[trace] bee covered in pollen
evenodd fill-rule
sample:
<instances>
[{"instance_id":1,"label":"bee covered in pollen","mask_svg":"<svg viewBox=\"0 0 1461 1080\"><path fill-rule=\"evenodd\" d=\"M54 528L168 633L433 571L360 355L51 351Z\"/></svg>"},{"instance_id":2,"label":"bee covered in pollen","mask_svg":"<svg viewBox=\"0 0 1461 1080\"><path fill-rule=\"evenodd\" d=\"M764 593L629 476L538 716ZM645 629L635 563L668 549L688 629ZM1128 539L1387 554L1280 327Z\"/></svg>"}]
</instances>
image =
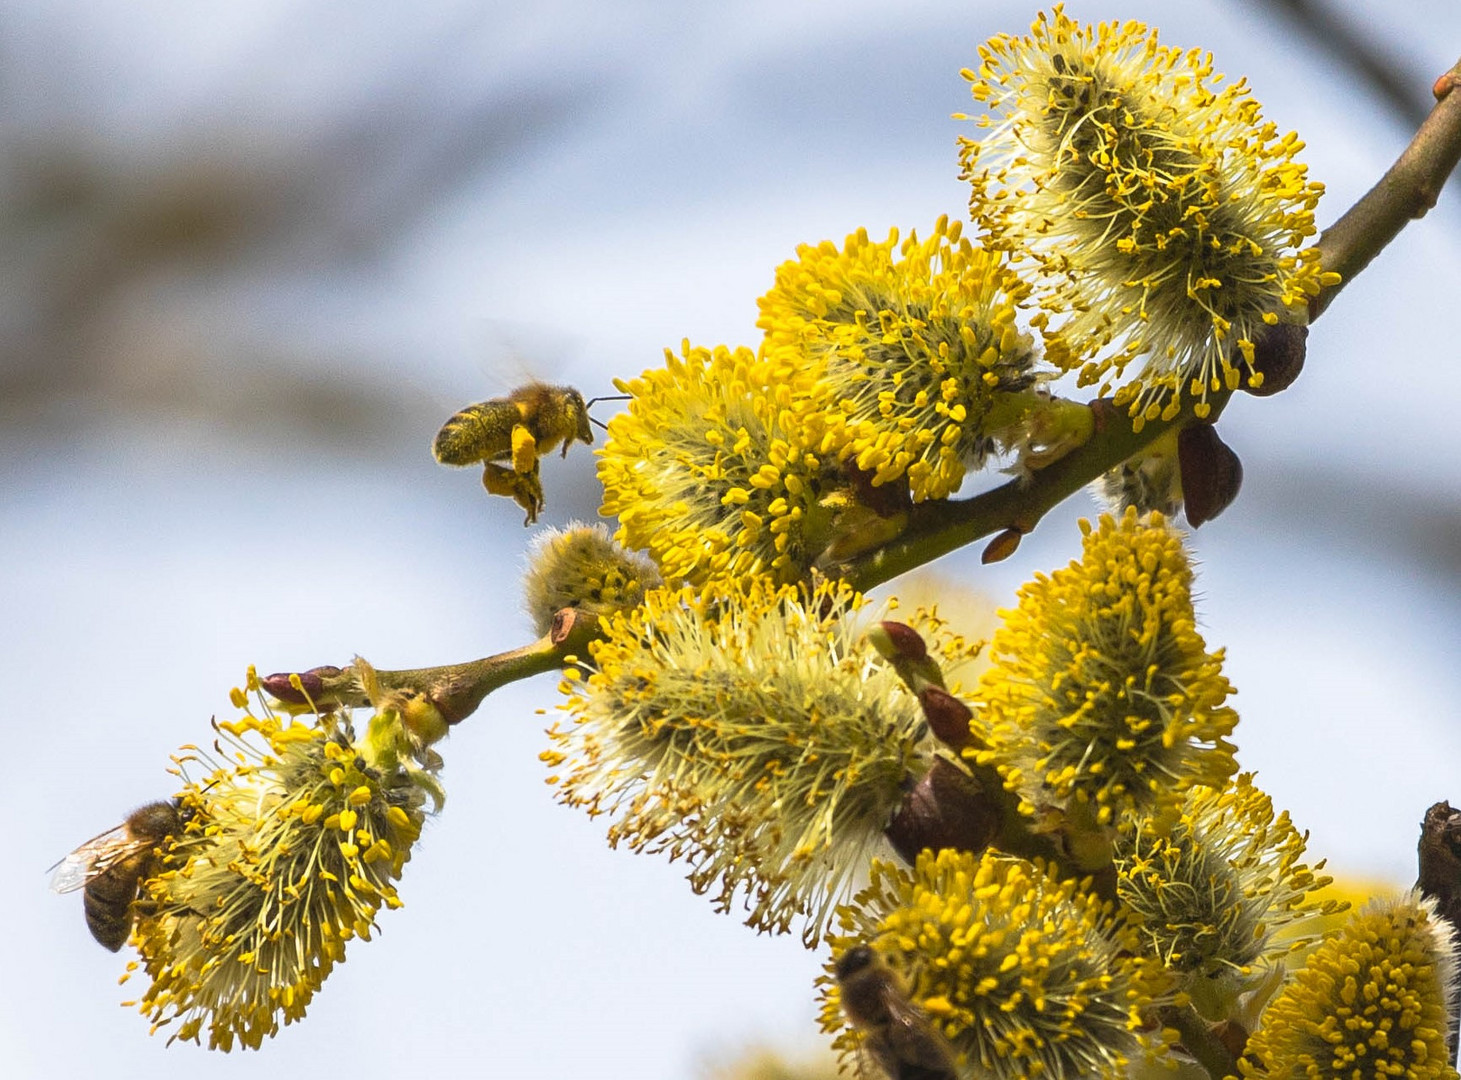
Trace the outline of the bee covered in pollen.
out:
<instances>
[{"instance_id":1,"label":"bee covered in pollen","mask_svg":"<svg viewBox=\"0 0 1461 1080\"><path fill-rule=\"evenodd\" d=\"M834 966L842 1009L850 1023L860 1032L862 1048L890 1080L957 1080L954 1052L926 1015L911 1001L899 977L870 946L858 945L838 956Z\"/></svg>"},{"instance_id":2,"label":"bee covered in pollen","mask_svg":"<svg viewBox=\"0 0 1461 1080\"><path fill-rule=\"evenodd\" d=\"M447 420L435 437L433 452L438 463L457 467L483 463L483 485L489 493L510 496L526 511L525 526L534 523L544 504L537 460L561 444L563 457L575 441L592 444L593 437L588 407L603 397L586 401L576 388L533 382L512 391L508 396L468 405Z\"/></svg>"},{"instance_id":3,"label":"bee covered in pollen","mask_svg":"<svg viewBox=\"0 0 1461 1080\"><path fill-rule=\"evenodd\" d=\"M122 824L83 843L56 865L50 884L54 892L65 893L82 888L86 923L96 941L112 952L119 951L130 935L134 919L134 908L142 882L154 871L161 848L183 829L182 817L175 801L152 802L132 812Z\"/></svg>"}]
</instances>

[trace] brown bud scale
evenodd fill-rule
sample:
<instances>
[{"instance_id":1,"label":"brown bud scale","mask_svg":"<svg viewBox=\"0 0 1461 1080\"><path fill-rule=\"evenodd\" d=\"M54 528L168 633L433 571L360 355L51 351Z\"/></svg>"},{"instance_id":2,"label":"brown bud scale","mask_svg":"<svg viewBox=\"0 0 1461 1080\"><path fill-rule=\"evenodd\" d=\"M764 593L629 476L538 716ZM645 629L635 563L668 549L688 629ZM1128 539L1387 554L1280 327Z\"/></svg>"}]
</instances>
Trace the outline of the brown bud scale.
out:
<instances>
[{"instance_id":1,"label":"brown bud scale","mask_svg":"<svg viewBox=\"0 0 1461 1080\"><path fill-rule=\"evenodd\" d=\"M885 835L901 857L911 864L922 850L953 849L977 854L985 850L997 834L1001 823L1001 811L997 802L986 794L977 782L941 757L906 795L902 804L885 831Z\"/></svg>"},{"instance_id":2,"label":"brown bud scale","mask_svg":"<svg viewBox=\"0 0 1461 1080\"><path fill-rule=\"evenodd\" d=\"M1242 466L1237 456L1219 437L1213 425L1199 422L1188 425L1178 434L1178 456L1185 512L1189 524L1193 529L1220 515L1237 496L1242 483Z\"/></svg>"},{"instance_id":3,"label":"brown bud scale","mask_svg":"<svg viewBox=\"0 0 1461 1080\"><path fill-rule=\"evenodd\" d=\"M1262 375L1261 382L1255 386L1244 380L1241 388L1254 396L1266 397L1280 392L1292 384L1302 371L1305 361L1308 326L1279 323L1265 329L1255 337L1252 370Z\"/></svg>"}]
</instances>

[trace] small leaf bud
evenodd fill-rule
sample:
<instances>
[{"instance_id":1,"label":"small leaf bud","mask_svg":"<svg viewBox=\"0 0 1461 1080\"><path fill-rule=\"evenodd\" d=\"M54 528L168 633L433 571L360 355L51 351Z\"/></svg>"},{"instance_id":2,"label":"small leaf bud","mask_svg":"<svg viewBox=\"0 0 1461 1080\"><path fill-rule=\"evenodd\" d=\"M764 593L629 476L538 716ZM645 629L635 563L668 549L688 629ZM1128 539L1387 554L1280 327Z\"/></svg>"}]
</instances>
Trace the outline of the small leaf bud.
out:
<instances>
[{"instance_id":1,"label":"small leaf bud","mask_svg":"<svg viewBox=\"0 0 1461 1080\"><path fill-rule=\"evenodd\" d=\"M927 646L920 634L910 626L894 621L883 621L868 631L868 639L881 656L889 662L907 687L916 694L921 694L927 687L941 687L945 684L939 663L928 655Z\"/></svg>"},{"instance_id":2,"label":"small leaf bud","mask_svg":"<svg viewBox=\"0 0 1461 1080\"><path fill-rule=\"evenodd\" d=\"M1021 530L1012 527L1006 529L995 536L985 548L981 555L981 563L987 565L1004 560L1012 555L1019 547L1023 534Z\"/></svg>"},{"instance_id":3,"label":"small leaf bud","mask_svg":"<svg viewBox=\"0 0 1461 1080\"><path fill-rule=\"evenodd\" d=\"M926 644L919 633L905 623L889 620L885 620L869 631L869 641L885 659L895 663L899 659L915 661L922 661L928 657Z\"/></svg>"},{"instance_id":4,"label":"small leaf bud","mask_svg":"<svg viewBox=\"0 0 1461 1080\"><path fill-rule=\"evenodd\" d=\"M919 692L919 700L932 733L947 746L957 750L965 748L975 741L970 729L970 721L973 716L972 710L964 703L941 687L929 686Z\"/></svg>"},{"instance_id":5,"label":"small leaf bud","mask_svg":"<svg viewBox=\"0 0 1461 1080\"><path fill-rule=\"evenodd\" d=\"M342 668L325 664L299 673L284 672L271 674L260 679L260 687L280 702L290 705L309 707L326 703L326 693L325 680L338 678L342 673Z\"/></svg>"}]
</instances>

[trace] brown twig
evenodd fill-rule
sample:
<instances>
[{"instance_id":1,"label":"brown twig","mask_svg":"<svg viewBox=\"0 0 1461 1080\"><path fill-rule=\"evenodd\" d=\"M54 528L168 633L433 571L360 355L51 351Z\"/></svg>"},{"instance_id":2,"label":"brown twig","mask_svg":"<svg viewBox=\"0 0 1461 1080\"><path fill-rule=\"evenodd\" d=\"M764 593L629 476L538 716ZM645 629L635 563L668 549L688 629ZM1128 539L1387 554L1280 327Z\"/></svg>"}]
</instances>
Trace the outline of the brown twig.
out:
<instances>
[{"instance_id":1,"label":"brown twig","mask_svg":"<svg viewBox=\"0 0 1461 1080\"><path fill-rule=\"evenodd\" d=\"M407 670L376 670L376 680L381 691L410 690L426 695L451 725L459 722L473 713L489 693L506 684L535 675L561 669L571 657L585 656L588 646L600 634L597 616L567 607L557 614L548 634L530 645L478 660L453 665ZM259 680L262 688L289 707L318 709L367 707L372 704L354 666L317 668L301 673L277 673Z\"/></svg>"},{"instance_id":2,"label":"brown twig","mask_svg":"<svg viewBox=\"0 0 1461 1080\"><path fill-rule=\"evenodd\" d=\"M1095 422L1094 434L1081 446L1028 478L1020 478L970 499L931 501L914 506L907 529L893 541L838 565L825 568L830 575L842 576L862 592L981 538L1000 533L1000 555L1007 555L1014 549L1007 536L1029 534L1048 511L1097 478L1145 448L1170 429L1193 422L1193 416L1187 409L1173 421L1150 421L1137 433L1124 410L1117 409L1108 399L1098 399L1090 403ZM1226 391L1208 397L1212 420L1225 408L1231 394Z\"/></svg>"}]
</instances>

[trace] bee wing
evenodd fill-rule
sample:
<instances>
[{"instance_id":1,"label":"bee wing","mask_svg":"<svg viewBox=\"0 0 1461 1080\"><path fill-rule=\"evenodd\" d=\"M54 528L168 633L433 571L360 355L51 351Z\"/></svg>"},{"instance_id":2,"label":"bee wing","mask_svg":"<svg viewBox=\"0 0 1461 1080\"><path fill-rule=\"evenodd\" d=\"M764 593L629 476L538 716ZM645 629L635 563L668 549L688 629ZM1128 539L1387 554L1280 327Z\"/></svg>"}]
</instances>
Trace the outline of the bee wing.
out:
<instances>
[{"instance_id":1,"label":"bee wing","mask_svg":"<svg viewBox=\"0 0 1461 1080\"><path fill-rule=\"evenodd\" d=\"M887 1046L896 1058L899 1066L897 1071L887 1070L900 1080L956 1080L955 1053L927 1016L900 995L890 995L885 1000L891 1018L884 1034Z\"/></svg>"},{"instance_id":2,"label":"bee wing","mask_svg":"<svg viewBox=\"0 0 1461 1080\"><path fill-rule=\"evenodd\" d=\"M71 892L83 887L86 883L135 849L137 843L132 837L128 826L124 823L94 837L76 848L53 867L50 888L57 893Z\"/></svg>"}]
</instances>

